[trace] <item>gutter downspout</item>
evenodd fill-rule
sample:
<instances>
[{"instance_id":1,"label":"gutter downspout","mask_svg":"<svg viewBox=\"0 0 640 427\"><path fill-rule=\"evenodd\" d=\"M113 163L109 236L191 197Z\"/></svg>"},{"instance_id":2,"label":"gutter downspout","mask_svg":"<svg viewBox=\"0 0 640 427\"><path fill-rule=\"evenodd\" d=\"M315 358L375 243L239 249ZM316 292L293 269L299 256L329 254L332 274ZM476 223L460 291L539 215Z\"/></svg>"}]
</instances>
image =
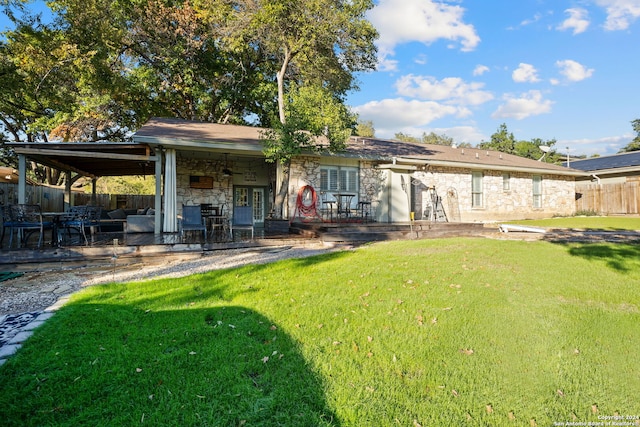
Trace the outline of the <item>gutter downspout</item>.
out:
<instances>
[{"instance_id":1,"label":"gutter downspout","mask_svg":"<svg viewBox=\"0 0 640 427\"><path fill-rule=\"evenodd\" d=\"M595 174L591 174L592 177L596 179L598 185L601 185L601 181L600 177L599 177Z\"/></svg>"}]
</instances>

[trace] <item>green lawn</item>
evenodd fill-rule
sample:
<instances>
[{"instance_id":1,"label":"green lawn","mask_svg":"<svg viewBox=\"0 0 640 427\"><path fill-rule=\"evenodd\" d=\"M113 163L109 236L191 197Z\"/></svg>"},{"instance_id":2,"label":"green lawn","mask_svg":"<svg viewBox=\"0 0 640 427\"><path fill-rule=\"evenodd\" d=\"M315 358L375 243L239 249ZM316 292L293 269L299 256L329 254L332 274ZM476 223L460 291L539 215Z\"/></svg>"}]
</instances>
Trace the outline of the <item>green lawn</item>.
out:
<instances>
[{"instance_id":1,"label":"green lawn","mask_svg":"<svg viewBox=\"0 0 640 427\"><path fill-rule=\"evenodd\" d=\"M445 239L376 243L357 250L220 271L185 278L100 286L85 289L48 321L0 371L0 419L7 426L91 425L210 426L510 426L599 421L599 416L640 416L640 310L640 246L621 244L567 244L479 239Z\"/></svg>"},{"instance_id":2,"label":"green lawn","mask_svg":"<svg viewBox=\"0 0 640 427\"><path fill-rule=\"evenodd\" d=\"M555 228L567 228L593 230L605 230L609 231L620 230L631 230L640 231L640 217L611 217L589 216L580 216L576 217L563 217L535 220L508 221L509 224L515 224L535 226Z\"/></svg>"}]
</instances>

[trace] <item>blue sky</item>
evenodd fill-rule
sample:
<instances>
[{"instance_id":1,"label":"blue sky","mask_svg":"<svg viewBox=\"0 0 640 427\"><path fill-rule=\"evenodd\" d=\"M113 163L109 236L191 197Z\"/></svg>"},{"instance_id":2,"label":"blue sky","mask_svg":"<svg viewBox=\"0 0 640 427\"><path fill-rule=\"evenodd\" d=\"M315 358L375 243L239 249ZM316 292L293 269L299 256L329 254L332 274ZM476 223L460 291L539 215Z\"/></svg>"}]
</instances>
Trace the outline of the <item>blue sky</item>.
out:
<instances>
[{"instance_id":1,"label":"blue sky","mask_svg":"<svg viewBox=\"0 0 640 427\"><path fill-rule=\"evenodd\" d=\"M640 118L640 0L377 0L377 5L367 16L381 34L378 42L379 62L377 71L358 75L360 90L349 95L348 104L365 120L373 121L377 137L391 138L399 131L419 138L423 132L444 134L459 142L477 143L488 140L503 122L518 140L557 139L556 150L573 155L614 154L635 137L630 121ZM47 9L39 0L29 6L38 10ZM7 24L0 14L0 29L4 30Z\"/></svg>"},{"instance_id":2,"label":"blue sky","mask_svg":"<svg viewBox=\"0 0 640 427\"><path fill-rule=\"evenodd\" d=\"M445 134L458 142L477 143L488 140L503 122L518 140L557 139L555 148L561 153L599 155L614 154L636 136L630 121L640 118L640 0L469 0L447 1L417 0L379 0L368 16L381 35L378 41L379 62L377 71L359 75L360 90L348 96L348 104L365 120L373 121L377 137L390 138L400 131L420 138L423 132Z\"/></svg>"}]
</instances>

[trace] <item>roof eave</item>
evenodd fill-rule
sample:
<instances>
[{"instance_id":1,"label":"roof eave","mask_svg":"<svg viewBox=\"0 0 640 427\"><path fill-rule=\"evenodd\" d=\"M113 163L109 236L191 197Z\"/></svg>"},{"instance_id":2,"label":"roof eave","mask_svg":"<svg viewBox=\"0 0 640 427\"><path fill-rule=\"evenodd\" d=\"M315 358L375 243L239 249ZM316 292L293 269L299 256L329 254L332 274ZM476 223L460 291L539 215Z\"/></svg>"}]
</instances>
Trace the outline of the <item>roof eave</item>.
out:
<instances>
[{"instance_id":1,"label":"roof eave","mask_svg":"<svg viewBox=\"0 0 640 427\"><path fill-rule=\"evenodd\" d=\"M263 155L263 146L259 143L223 141L207 141L187 140L172 138L168 138L145 136L133 136L134 141L140 143L148 144L152 146L161 146L165 148L188 149L199 151L204 151L217 150L228 153L233 152L239 152L259 155Z\"/></svg>"},{"instance_id":2,"label":"roof eave","mask_svg":"<svg viewBox=\"0 0 640 427\"><path fill-rule=\"evenodd\" d=\"M508 172L538 173L541 174L580 177L590 176L590 174L582 171L567 169L566 171L546 168L538 168L518 166L502 165L485 164L466 162L460 162L441 160L419 159L405 158L397 158L396 162L420 165L426 165L465 168L477 170L494 170Z\"/></svg>"},{"instance_id":3,"label":"roof eave","mask_svg":"<svg viewBox=\"0 0 640 427\"><path fill-rule=\"evenodd\" d=\"M630 166L628 167L624 167L607 169L595 170L584 171L588 176L595 175L603 175L620 174L624 174L632 172L640 173L640 166Z\"/></svg>"}]
</instances>

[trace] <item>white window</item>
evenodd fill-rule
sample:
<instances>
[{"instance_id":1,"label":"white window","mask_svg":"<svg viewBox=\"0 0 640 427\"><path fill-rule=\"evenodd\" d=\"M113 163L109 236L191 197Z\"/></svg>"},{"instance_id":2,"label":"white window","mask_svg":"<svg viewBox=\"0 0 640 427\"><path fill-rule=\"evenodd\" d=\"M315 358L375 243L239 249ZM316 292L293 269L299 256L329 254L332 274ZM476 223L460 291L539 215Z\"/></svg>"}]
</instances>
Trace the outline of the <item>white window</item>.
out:
<instances>
[{"instance_id":1,"label":"white window","mask_svg":"<svg viewBox=\"0 0 640 427\"><path fill-rule=\"evenodd\" d=\"M321 167L320 173L321 173L321 186L320 190L324 191L333 192L343 191L358 193L358 169L350 167L327 167Z\"/></svg>"},{"instance_id":2,"label":"white window","mask_svg":"<svg viewBox=\"0 0 640 427\"><path fill-rule=\"evenodd\" d=\"M472 171L472 207L478 208L483 206L483 172L479 171Z\"/></svg>"},{"instance_id":3,"label":"white window","mask_svg":"<svg viewBox=\"0 0 640 427\"><path fill-rule=\"evenodd\" d=\"M533 208L542 208L542 177L538 175L534 176L532 181L533 185Z\"/></svg>"},{"instance_id":4,"label":"white window","mask_svg":"<svg viewBox=\"0 0 640 427\"><path fill-rule=\"evenodd\" d=\"M508 173L503 173L502 178L503 176L503 191L508 192L506 191L510 191L510 174Z\"/></svg>"}]
</instances>

